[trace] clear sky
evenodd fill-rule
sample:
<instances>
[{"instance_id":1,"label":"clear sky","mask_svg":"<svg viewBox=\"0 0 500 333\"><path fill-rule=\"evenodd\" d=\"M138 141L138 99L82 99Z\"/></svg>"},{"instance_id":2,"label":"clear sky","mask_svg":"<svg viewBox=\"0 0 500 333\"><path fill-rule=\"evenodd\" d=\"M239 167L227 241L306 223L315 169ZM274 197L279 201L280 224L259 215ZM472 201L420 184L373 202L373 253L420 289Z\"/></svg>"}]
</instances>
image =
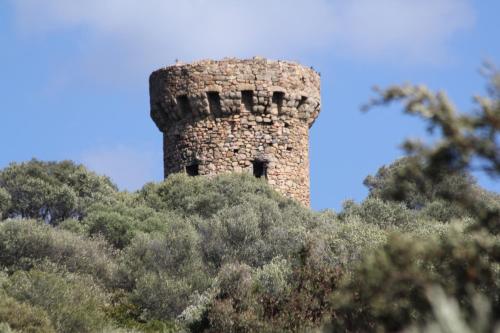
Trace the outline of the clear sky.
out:
<instances>
[{"instance_id":1,"label":"clear sky","mask_svg":"<svg viewBox=\"0 0 500 333\"><path fill-rule=\"evenodd\" d=\"M485 82L477 72L483 60L490 60L500 66L500 1L495 0L149 0L0 0L0 167L31 159L56 160L71 159L85 164L95 171L109 175L122 189L135 190L148 181L157 181L162 179L162 138L149 116L148 76L154 69L175 63L175 58L185 62L205 58L265 56L274 59L295 60L319 70L322 80L322 112L310 132L310 144L312 205L314 209L339 208L345 199L361 200L367 195L362 180L369 174L402 155L399 145L405 137L426 136L422 121L404 115L396 108L374 110L368 113L361 113L358 108L372 96L371 86L409 82L424 83L435 89L445 89L461 110L473 109L471 95L483 93ZM489 189L500 191L499 184L480 176L480 182Z\"/></svg>"}]
</instances>

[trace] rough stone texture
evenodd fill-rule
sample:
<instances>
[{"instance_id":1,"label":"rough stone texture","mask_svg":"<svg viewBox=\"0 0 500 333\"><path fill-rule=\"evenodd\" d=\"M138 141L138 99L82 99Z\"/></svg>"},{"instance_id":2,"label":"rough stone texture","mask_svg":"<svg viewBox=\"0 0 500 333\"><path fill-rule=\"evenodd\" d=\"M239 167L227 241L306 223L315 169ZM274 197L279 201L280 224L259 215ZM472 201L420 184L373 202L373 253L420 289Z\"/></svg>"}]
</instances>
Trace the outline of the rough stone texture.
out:
<instances>
[{"instance_id":1,"label":"rough stone texture","mask_svg":"<svg viewBox=\"0 0 500 333\"><path fill-rule=\"evenodd\" d=\"M150 91L151 117L164 136L164 169L165 177L172 173L183 172L211 175L227 172L253 172L255 160L267 166L267 182L280 192L309 206L310 200L309 186L308 131L320 112L320 76L314 70L292 62L272 61L261 58L254 58L249 60L227 59L220 61L205 60L189 64L179 64L154 71L150 77Z\"/></svg>"}]
</instances>

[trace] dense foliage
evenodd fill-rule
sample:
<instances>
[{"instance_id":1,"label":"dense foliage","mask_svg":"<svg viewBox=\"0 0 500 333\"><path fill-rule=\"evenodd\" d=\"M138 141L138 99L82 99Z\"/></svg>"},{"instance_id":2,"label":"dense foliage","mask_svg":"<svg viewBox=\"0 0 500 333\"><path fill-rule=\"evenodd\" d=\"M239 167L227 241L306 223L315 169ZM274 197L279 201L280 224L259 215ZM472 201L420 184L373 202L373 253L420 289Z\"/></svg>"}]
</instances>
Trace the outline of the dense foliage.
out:
<instances>
[{"instance_id":1,"label":"dense foliage","mask_svg":"<svg viewBox=\"0 0 500 333\"><path fill-rule=\"evenodd\" d=\"M442 129L443 140L433 145L405 143L410 155L384 167L365 180L370 195L362 202L346 201L341 212L314 212L274 192L264 181L245 174L220 175L213 179L176 175L161 183L151 183L134 193L120 192L109 180L69 161L48 163L35 160L19 164L13 163L0 172L0 265L0 332L274 332L320 330L327 332L493 332L500 317L500 275L499 196L480 188L468 173L472 161L495 176L499 174L497 137L500 121L500 78L494 71L489 97L480 99L476 114L457 116L443 94L434 95L422 87L396 87L381 91L381 98L375 104L400 100L407 101L405 111L424 115L434 129Z\"/></svg>"}]
</instances>

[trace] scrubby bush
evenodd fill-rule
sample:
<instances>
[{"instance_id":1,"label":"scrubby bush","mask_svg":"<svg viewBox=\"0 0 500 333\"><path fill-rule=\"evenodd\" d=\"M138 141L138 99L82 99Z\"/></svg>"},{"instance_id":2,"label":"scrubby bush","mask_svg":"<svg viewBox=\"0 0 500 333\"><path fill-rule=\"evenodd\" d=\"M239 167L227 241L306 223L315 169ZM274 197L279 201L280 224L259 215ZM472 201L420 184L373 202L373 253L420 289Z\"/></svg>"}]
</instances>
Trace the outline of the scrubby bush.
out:
<instances>
[{"instance_id":1,"label":"scrubby bush","mask_svg":"<svg viewBox=\"0 0 500 333\"><path fill-rule=\"evenodd\" d=\"M32 306L27 303L21 303L13 298L8 296L2 291L0 291L0 323L3 323L4 327L0 326L0 332L9 332L16 331L28 333L54 333L56 332L52 325L50 320L46 312L40 308Z\"/></svg>"},{"instance_id":2,"label":"scrubby bush","mask_svg":"<svg viewBox=\"0 0 500 333\"><path fill-rule=\"evenodd\" d=\"M255 267L259 267L267 263L273 258L280 255L286 258L294 256L301 248L308 232L321 225L329 224L333 221L323 220L321 214L314 213L296 204L285 204L281 205L279 201L275 201L264 198L255 197L249 202L222 208L209 219L195 219L196 226L201 236L201 247L205 262L212 268L217 269L226 263L241 262Z\"/></svg>"},{"instance_id":3,"label":"scrubby bush","mask_svg":"<svg viewBox=\"0 0 500 333\"><path fill-rule=\"evenodd\" d=\"M114 256L107 243L98 239L87 239L71 232L57 229L43 223L29 220L8 220L0 224L0 264L12 271L19 269L27 270L39 263L48 261L66 267L67 271L90 274L106 282L110 282L115 269Z\"/></svg>"},{"instance_id":4,"label":"scrubby bush","mask_svg":"<svg viewBox=\"0 0 500 333\"><path fill-rule=\"evenodd\" d=\"M109 202L116 191L115 187L108 178L96 175L85 168L70 161L57 162L43 162L34 159L28 162L19 164L13 163L0 172L0 186L8 192L11 198L11 204L6 212L10 217L37 218L56 223L69 217L80 218L85 215L85 211L89 205L98 202Z\"/></svg>"},{"instance_id":5,"label":"scrubby bush","mask_svg":"<svg viewBox=\"0 0 500 333\"><path fill-rule=\"evenodd\" d=\"M71 232L80 235L87 235L88 233L87 226L82 223L79 220L72 218L64 220L58 224L57 228L60 230L70 231Z\"/></svg>"},{"instance_id":6,"label":"scrubby bush","mask_svg":"<svg viewBox=\"0 0 500 333\"><path fill-rule=\"evenodd\" d=\"M290 264L287 260L276 257L273 260L256 271L255 276L254 288L257 293L265 295L269 302L274 303L279 303L286 299L291 291L290 280L292 273L292 268Z\"/></svg>"},{"instance_id":7,"label":"scrubby bush","mask_svg":"<svg viewBox=\"0 0 500 333\"><path fill-rule=\"evenodd\" d=\"M440 180L436 183L429 179L424 179L415 177L411 177L411 171L417 172L418 168L424 165L423 160L414 156L401 158L387 166L382 166L377 172L375 176L367 176L363 183L369 188L369 197L379 198L386 201L394 201L404 203L408 208L418 209L424 207L429 203L440 199L458 194L476 187L475 179L469 174L464 172L460 172L437 176Z\"/></svg>"},{"instance_id":8,"label":"scrubby bush","mask_svg":"<svg viewBox=\"0 0 500 333\"><path fill-rule=\"evenodd\" d=\"M424 293L426 285L432 283L431 275L426 274L428 267L422 262L429 249L423 244L403 236L393 236L385 246L370 253L364 258L354 272L351 279L347 279L342 287L334 293L333 301L335 310L335 319L332 324L335 331L347 330L352 332L375 331L400 331L411 322L422 320L421 315L430 309Z\"/></svg>"},{"instance_id":9,"label":"scrubby bush","mask_svg":"<svg viewBox=\"0 0 500 333\"><path fill-rule=\"evenodd\" d=\"M359 205L351 201L345 202L343 208L340 218L343 219L349 216L358 216L364 223L377 225L384 229L397 227L406 225L413 222L416 218L416 212L409 209L402 203L390 201L384 201L381 199L375 197L373 198L368 198Z\"/></svg>"},{"instance_id":10,"label":"scrubby bush","mask_svg":"<svg viewBox=\"0 0 500 333\"><path fill-rule=\"evenodd\" d=\"M89 235L103 235L107 241L117 248L121 249L129 245L136 234L142 232L147 233L166 232L169 220L176 220L179 218L175 213L167 211L165 212L158 212L144 205L137 204L131 205L129 203L117 202L109 205L98 204L93 206L88 210L88 214L82 222L84 228Z\"/></svg>"},{"instance_id":11,"label":"scrubby bush","mask_svg":"<svg viewBox=\"0 0 500 333\"><path fill-rule=\"evenodd\" d=\"M103 309L107 306L108 296L90 277L57 271L47 272L36 269L28 271L19 271L14 273L3 286L8 295L19 301L24 302L44 310L58 332L73 332L77 333L96 332L105 326L106 322Z\"/></svg>"},{"instance_id":12,"label":"scrubby bush","mask_svg":"<svg viewBox=\"0 0 500 333\"><path fill-rule=\"evenodd\" d=\"M223 208L230 207L246 203L252 203L255 198L264 198L273 201L277 201L284 205L287 204L296 204L284 198L271 189L263 180L255 180L255 178L245 173L240 174L226 174L218 175L214 181L204 177L190 177L183 174L172 175L164 182L156 184L151 183L146 185L139 193L139 198L145 202L149 206L157 210L177 211L187 215L199 215L205 218L212 216Z\"/></svg>"},{"instance_id":13,"label":"scrubby bush","mask_svg":"<svg viewBox=\"0 0 500 333\"><path fill-rule=\"evenodd\" d=\"M309 256L309 264L315 264L318 268L325 266L330 268L341 267L349 267L358 261L365 253L373 250L385 243L387 236L387 232L376 225L363 223L358 217L348 217L344 222L328 223L318 228L313 230L307 238L305 244L307 245Z\"/></svg>"},{"instance_id":14,"label":"scrubby bush","mask_svg":"<svg viewBox=\"0 0 500 333\"><path fill-rule=\"evenodd\" d=\"M139 274L144 271L166 271L170 274L180 276L189 274L194 270L199 268L201 264L201 257L199 251L199 237L194 228L189 223L171 223L169 231L161 234L140 235L134 239L133 243L128 247L124 253L124 262L133 274Z\"/></svg>"},{"instance_id":15,"label":"scrubby bush","mask_svg":"<svg viewBox=\"0 0 500 333\"><path fill-rule=\"evenodd\" d=\"M6 215L10 207L11 203L11 197L9 193L4 188L0 187L0 220L2 219L4 215Z\"/></svg>"},{"instance_id":16,"label":"scrubby bush","mask_svg":"<svg viewBox=\"0 0 500 333\"><path fill-rule=\"evenodd\" d=\"M177 317L184 309L188 305L189 297L193 292L193 287L189 282L187 278L179 278L163 273L154 273L150 272L139 277L135 284L135 288L131 294L130 299L132 303L137 305L141 310L140 318L145 319L172 319Z\"/></svg>"}]
</instances>

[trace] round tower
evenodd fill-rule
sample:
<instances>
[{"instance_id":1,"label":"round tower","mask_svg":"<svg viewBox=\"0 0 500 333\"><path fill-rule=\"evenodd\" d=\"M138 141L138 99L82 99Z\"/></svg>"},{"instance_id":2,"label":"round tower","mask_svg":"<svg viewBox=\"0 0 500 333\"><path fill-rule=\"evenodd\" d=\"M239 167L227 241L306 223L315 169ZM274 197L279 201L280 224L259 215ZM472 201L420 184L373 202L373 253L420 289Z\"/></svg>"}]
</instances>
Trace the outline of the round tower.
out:
<instances>
[{"instance_id":1,"label":"round tower","mask_svg":"<svg viewBox=\"0 0 500 333\"><path fill-rule=\"evenodd\" d=\"M184 171L189 175L211 175L227 172L249 172L258 177L266 178L268 183L278 191L308 206L310 201L309 181L308 132L320 111L320 76L313 69L291 62L254 58L249 60L227 59L220 61L205 60L188 64L178 64L160 69L152 73L149 80L150 90L151 117L163 134L164 158L164 176Z\"/></svg>"}]
</instances>

